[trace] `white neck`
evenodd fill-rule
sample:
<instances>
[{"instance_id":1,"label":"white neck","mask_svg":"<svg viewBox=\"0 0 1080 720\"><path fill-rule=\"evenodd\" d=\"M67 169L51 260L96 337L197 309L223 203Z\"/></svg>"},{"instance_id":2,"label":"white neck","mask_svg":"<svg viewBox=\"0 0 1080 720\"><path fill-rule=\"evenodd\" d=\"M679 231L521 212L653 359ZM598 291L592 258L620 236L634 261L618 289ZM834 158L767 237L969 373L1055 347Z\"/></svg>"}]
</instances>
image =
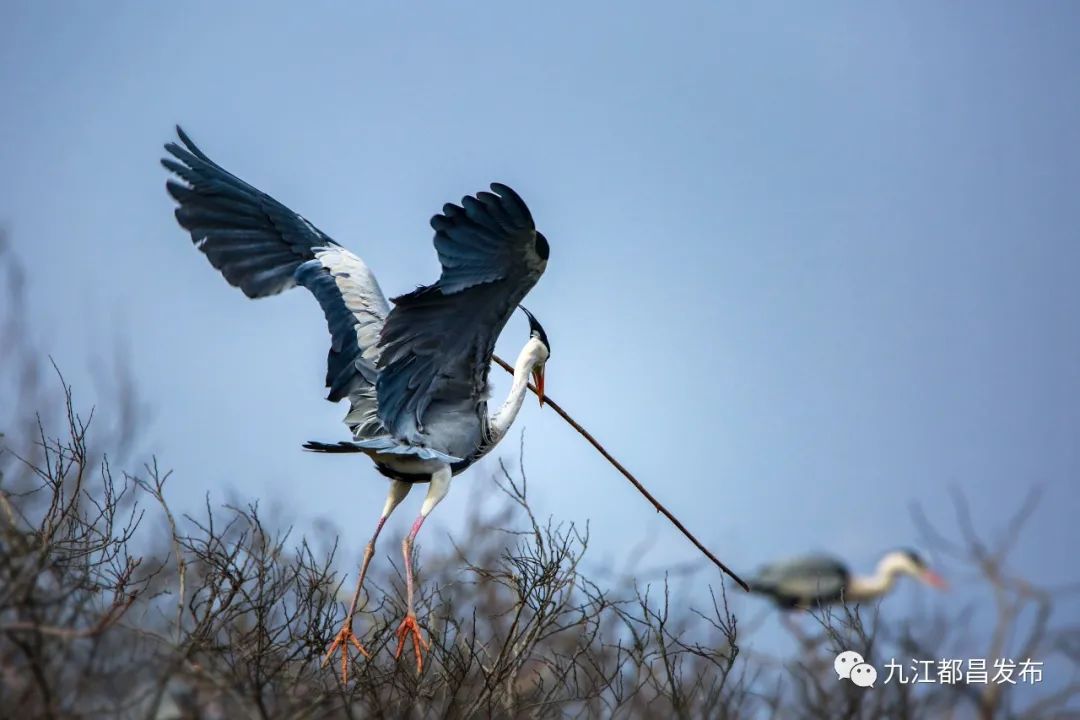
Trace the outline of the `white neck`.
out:
<instances>
[{"instance_id":1,"label":"white neck","mask_svg":"<svg viewBox=\"0 0 1080 720\"><path fill-rule=\"evenodd\" d=\"M906 571L905 565L891 554L885 556L878 564L873 575L868 577L853 577L849 582L845 592L845 597L854 601L872 599L885 594L892 588L900 574Z\"/></svg>"},{"instance_id":2,"label":"white neck","mask_svg":"<svg viewBox=\"0 0 1080 720\"><path fill-rule=\"evenodd\" d=\"M489 418L489 431L492 439L491 445L498 443L509 429L519 412L526 394L530 374L534 367L545 359L546 349L543 344L534 338L530 338L516 360L514 368L512 387L507 398L500 408Z\"/></svg>"}]
</instances>

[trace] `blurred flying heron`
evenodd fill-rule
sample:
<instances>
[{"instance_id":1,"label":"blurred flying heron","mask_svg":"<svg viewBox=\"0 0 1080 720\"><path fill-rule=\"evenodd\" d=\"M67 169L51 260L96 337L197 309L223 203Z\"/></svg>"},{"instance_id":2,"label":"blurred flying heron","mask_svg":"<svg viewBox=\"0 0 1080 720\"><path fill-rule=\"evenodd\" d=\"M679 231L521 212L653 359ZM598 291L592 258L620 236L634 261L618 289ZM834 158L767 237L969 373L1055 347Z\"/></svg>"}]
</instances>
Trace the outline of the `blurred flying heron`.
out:
<instances>
[{"instance_id":1,"label":"blurred flying heron","mask_svg":"<svg viewBox=\"0 0 1080 720\"><path fill-rule=\"evenodd\" d=\"M391 482L386 502L365 552L355 592L343 625L325 656L324 663L340 648L343 681L347 681L349 645L369 657L352 630L353 617L378 536L387 518L416 483L428 483L428 493L403 545L408 611L397 632L397 658L410 639L420 673L427 644L415 615L412 546L424 520L447 493L451 479L488 453L505 436L521 407L531 374L542 406L545 368L551 350L545 331L526 309L531 332L513 367L513 381L508 398L493 414L488 412L488 378L495 342L508 319L545 270L550 248L522 199L507 185L492 183L491 191L464 197L460 205L448 204L430 220L442 273L436 282L392 299L392 309L366 263L293 211L215 164L178 126L180 144L169 142L163 165L182 180L169 179L166 189L179 205L175 217L216 269L250 298L267 297L300 284L310 290L322 307L331 335L326 381L329 401L349 400L349 410L344 420L354 439L337 443L308 442L304 447L317 452L365 453Z\"/></svg>"},{"instance_id":2,"label":"blurred flying heron","mask_svg":"<svg viewBox=\"0 0 1080 720\"><path fill-rule=\"evenodd\" d=\"M856 602L874 599L888 593L901 575L909 575L928 585L942 589L947 586L943 578L929 568L924 559L913 550L904 549L889 552L880 559L873 576L854 576L842 562L827 556L805 556L764 566L756 576L748 580L752 592L768 596L782 609L811 609L819 606L847 602Z\"/></svg>"}]
</instances>

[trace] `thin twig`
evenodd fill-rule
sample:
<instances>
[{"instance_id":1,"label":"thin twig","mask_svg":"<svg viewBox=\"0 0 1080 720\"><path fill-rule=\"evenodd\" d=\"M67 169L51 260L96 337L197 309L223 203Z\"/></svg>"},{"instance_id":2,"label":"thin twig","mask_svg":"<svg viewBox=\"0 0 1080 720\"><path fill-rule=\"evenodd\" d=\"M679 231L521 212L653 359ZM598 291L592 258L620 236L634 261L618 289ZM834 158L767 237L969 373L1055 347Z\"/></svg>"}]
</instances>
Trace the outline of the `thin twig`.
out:
<instances>
[{"instance_id":1,"label":"thin twig","mask_svg":"<svg viewBox=\"0 0 1080 720\"><path fill-rule=\"evenodd\" d=\"M744 590L749 592L749 587L741 578L714 555L664 506L616 459L587 431L553 400L545 392L544 403L548 405L602 454L639 492L709 559L724 573L734 580ZM497 355L492 355L494 362L512 375L514 371L512 366ZM528 388L536 394L536 387L530 382Z\"/></svg>"},{"instance_id":2,"label":"thin twig","mask_svg":"<svg viewBox=\"0 0 1080 720\"><path fill-rule=\"evenodd\" d=\"M118 621L128 610L137 598L137 593L132 593L122 597L118 597L95 624L89 627L81 628L74 628L49 626L30 621L18 621L0 625L0 633L24 631L70 639L92 637L100 634Z\"/></svg>"}]
</instances>

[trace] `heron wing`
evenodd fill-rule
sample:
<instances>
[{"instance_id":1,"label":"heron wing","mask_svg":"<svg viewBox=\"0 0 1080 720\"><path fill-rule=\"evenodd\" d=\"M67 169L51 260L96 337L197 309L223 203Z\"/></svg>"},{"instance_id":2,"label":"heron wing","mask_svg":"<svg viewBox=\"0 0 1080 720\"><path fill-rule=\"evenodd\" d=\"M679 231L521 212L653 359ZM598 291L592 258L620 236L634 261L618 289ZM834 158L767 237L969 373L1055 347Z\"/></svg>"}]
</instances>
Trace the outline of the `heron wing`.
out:
<instances>
[{"instance_id":1,"label":"heron wing","mask_svg":"<svg viewBox=\"0 0 1080 720\"><path fill-rule=\"evenodd\" d=\"M386 432L377 418L376 381L379 373L375 365L378 351L378 337L390 308L370 270L356 255L338 246L315 248L315 258L300 265L295 272L297 282L310 290L321 304L331 335L331 346L328 353L326 385L329 389L328 400L335 401L347 396L350 401L350 411L344 420L356 438L371 437Z\"/></svg>"},{"instance_id":2,"label":"heron wing","mask_svg":"<svg viewBox=\"0 0 1080 720\"><path fill-rule=\"evenodd\" d=\"M180 225L190 232L194 244L231 285L240 288L250 298L266 297L300 284L309 289L321 305L331 336L326 383L329 401L350 398L350 411L344 420L358 437L369 436L381 430L376 414L375 392L377 339L390 308L374 276L359 257L339 245L297 213L215 164L178 126L177 131L182 145L170 142L164 147L172 157L162 159L162 164L179 178L167 181L167 190L179 205L174 213Z\"/></svg>"},{"instance_id":3,"label":"heron wing","mask_svg":"<svg viewBox=\"0 0 1080 720\"><path fill-rule=\"evenodd\" d=\"M832 558L825 556L805 556L766 566L760 572L754 583L777 595L807 601L835 599L840 596L849 579L849 572L843 564Z\"/></svg>"},{"instance_id":4,"label":"heron wing","mask_svg":"<svg viewBox=\"0 0 1080 720\"><path fill-rule=\"evenodd\" d=\"M446 450L452 440L435 436L447 430L425 430L425 422L432 424L438 413L466 413L477 421L475 429L483 422L488 371L495 342L513 310L537 281L546 267L548 248L546 239L537 231L527 206L510 187L492 183L491 191L465 197L460 205L448 204L430 221L435 232L434 243L443 270L437 282L396 298L381 334L377 389L379 418L395 437L410 444L429 445Z\"/></svg>"}]
</instances>

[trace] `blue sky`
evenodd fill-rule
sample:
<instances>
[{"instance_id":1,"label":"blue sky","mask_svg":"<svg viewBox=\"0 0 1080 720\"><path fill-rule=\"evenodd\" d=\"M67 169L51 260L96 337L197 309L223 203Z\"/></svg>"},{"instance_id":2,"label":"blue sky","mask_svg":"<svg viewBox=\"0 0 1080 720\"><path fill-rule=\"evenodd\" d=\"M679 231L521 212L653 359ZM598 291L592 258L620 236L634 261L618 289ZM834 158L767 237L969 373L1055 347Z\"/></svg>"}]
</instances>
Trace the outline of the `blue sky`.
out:
<instances>
[{"instance_id":1,"label":"blue sky","mask_svg":"<svg viewBox=\"0 0 1080 720\"><path fill-rule=\"evenodd\" d=\"M387 488L365 460L303 454L303 440L344 438L343 410L321 399L327 334L315 302L302 290L254 303L222 281L175 223L158 160L178 121L216 161L298 211L367 260L390 295L438 276L428 219L442 204L501 180L521 192L552 247L547 273L527 300L552 337L547 389L649 485L721 557L740 570L805 550L828 550L867 570L883 550L917 540L906 507L917 499L940 524L949 523L948 488L965 491L982 528L1000 528L1032 485L1044 487L1044 501L1016 559L1036 581L1076 580L1080 404L1079 284L1080 168L1080 10L1071 3L875 3L755 4L719 3L510 6L504 3L355 4L348 9L280 3L240 6L6 2L0 13L0 219L29 270L32 313L40 343L90 395L93 358L108 358L121 337L152 413L149 447L174 469L173 502L192 507L205 495L260 497L298 525L333 516L359 555ZM529 403L519 418L538 512L592 523L593 559L622 558L645 541L649 567L692 560L695 551L557 417ZM453 528L488 464L459 477L420 540L437 543ZM519 316L500 338L499 352L513 358L528 333ZM420 500L412 497L393 521L406 528Z\"/></svg>"}]
</instances>

